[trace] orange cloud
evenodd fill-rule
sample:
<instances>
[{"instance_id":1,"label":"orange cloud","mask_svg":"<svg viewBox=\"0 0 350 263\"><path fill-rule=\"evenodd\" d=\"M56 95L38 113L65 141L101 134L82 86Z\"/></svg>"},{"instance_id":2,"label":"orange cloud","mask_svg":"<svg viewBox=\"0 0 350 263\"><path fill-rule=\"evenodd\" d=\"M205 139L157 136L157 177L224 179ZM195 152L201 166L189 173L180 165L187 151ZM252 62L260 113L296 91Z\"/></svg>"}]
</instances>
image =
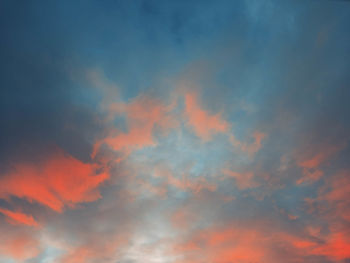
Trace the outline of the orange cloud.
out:
<instances>
[{"instance_id":1,"label":"orange cloud","mask_svg":"<svg viewBox=\"0 0 350 263\"><path fill-rule=\"evenodd\" d=\"M326 181L326 187L320 192L318 198L312 201L317 204L317 202L322 205L324 201L327 202L327 207L324 207L325 211L327 211L326 215L327 219L335 217L338 219L342 219L350 223L350 190L349 192L350 186L350 170L345 170L340 172L330 177L326 178L325 183Z\"/></svg>"},{"instance_id":2,"label":"orange cloud","mask_svg":"<svg viewBox=\"0 0 350 263\"><path fill-rule=\"evenodd\" d=\"M70 263L82 263L87 262L88 259L92 257L95 253L90 247L89 247L82 246L75 249L71 252L66 255L63 256L61 260L61 262Z\"/></svg>"},{"instance_id":3,"label":"orange cloud","mask_svg":"<svg viewBox=\"0 0 350 263\"><path fill-rule=\"evenodd\" d=\"M254 188L259 186L259 183L254 180L254 175L252 172L248 172L240 173L225 169L223 171L224 176L225 175L235 178L236 184L239 189L242 190L250 188Z\"/></svg>"},{"instance_id":4,"label":"orange cloud","mask_svg":"<svg viewBox=\"0 0 350 263\"><path fill-rule=\"evenodd\" d=\"M146 165L140 165L134 164L132 168L133 169L131 173L127 175L128 179L128 187L125 189L128 195L133 197L155 196L158 198L164 199L168 197L170 188L200 196L201 192L206 190L211 192L215 192L217 188L217 185L204 176L191 176L188 171L182 171L174 172L166 165L158 163L154 167ZM155 178L151 178L139 174L140 171L153 176Z\"/></svg>"},{"instance_id":5,"label":"orange cloud","mask_svg":"<svg viewBox=\"0 0 350 263\"><path fill-rule=\"evenodd\" d=\"M326 161L328 160L338 152L344 147L344 145L338 146L340 145L329 145L331 146L323 147L321 148L319 153L313 154L311 157L307 157L298 161L298 165L303 168L313 169L316 168Z\"/></svg>"},{"instance_id":6,"label":"orange cloud","mask_svg":"<svg viewBox=\"0 0 350 263\"><path fill-rule=\"evenodd\" d=\"M24 262L25 260L33 258L39 255L40 249L39 242L35 239L28 233L19 233L19 232L15 234L5 233L6 229L5 231L1 231L0 240L0 255L7 256L16 260L19 262Z\"/></svg>"},{"instance_id":7,"label":"orange cloud","mask_svg":"<svg viewBox=\"0 0 350 263\"><path fill-rule=\"evenodd\" d=\"M20 163L15 165L13 170L0 178L0 198L7 198L14 196L37 202L50 208L60 213L65 205L72 207L77 203L86 202L90 202L100 198L100 194L97 188L102 182L109 178L108 174L104 172L96 174L98 167L91 164L84 163L65 153L61 150L57 150L52 156L40 163Z\"/></svg>"},{"instance_id":8,"label":"orange cloud","mask_svg":"<svg viewBox=\"0 0 350 263\"><path fill-rule=\"evenodd\" d=\"M350 186L350 171L345 170L340 172L334 176L329 178L327 182L331 188L329 192L327 192L323 198L329 201L330 202L347 202L349 205L349 209L350 207L350 190L349 192Z\"/></svg>"},{"instance_id":9,"label":"orange cloud","mask_svg":"<svg viewBox=\"0 0 350 263\"><path fill-rule=\"evenodd\" d=\"M321 149L321 152L315 154L308 158L303 159L298 162L298 164L300 167L312 169L312 168L316 168L324 162L334 155L344 147L334 146L331 146Z\"/></svg>"},{"instance_id":10,"label":"orange cloud","mask_svg":"<svg viewBox=\"0 0 350 263\"><path fill-rule=\"evenodd\" d=\"M140 188L141 189L136 189L134 190L134 194L135 196L139 194L140 194L140 190L143 191L147 192L160 197L163 198L165 198L167 194L168 190L165 183L157 184L153 184L150 182L144 179L140 178L133 179L135 180L133 181L136 182Z\"/></svg>"},{"instance_id":11,"label":"orange cloud","mask_svg":"<svg viewBox=\"0 0 350 263\"><path fill-rule=\"evenodd\" d=\"M230 141L233 145L234 146L240 148L242 151L247 153L252 156L260 150L262 146L262 141L266 136L266 134L258 131L255 131L252 137L254 138L254 142L250 143L240 142L242 141L237 140L235 136L232 133L230 136Z\"/></svg>"},{"instance_id":12,"label":"orange cloud","mask_svg":"<svg viewBox=\"0 0 350 263\"><path fill-rule=\"evenodd\" d=\"M350 232L348 226L350 222L350 191L349 193L350 185L350 172L346 170L325 178L325 186L320 189L318 197L314 199L305 199L306 203L312 208L309 212L311 213L318 212L320 219L327 223L329 232L327 234L322 236L317 228L314 234L318 238L322 240L322 243L315 245L310 251L311 254L325 256L333 260L342 260L350 258Z\"/></svg>"},{"instance_id":13,"label":"orange cloud","mask_svg":"<svg viewBox=\"0 0 350 263\"><path fill-rule=\"evenodd\" d=\"M208 182L208 180L204 177L198 177L192 178L190 175L189 177L186 171L176 175L169 170L161 167L157 167L154 175L157 177L161 177L165 178L167 184L183 191L190 191L195 194L199 193L203 190L206 189L212 192L216 190L216 184Z\"/></svg>"},{"instance_id":14,"label":"orange cloud","mask_svg":"<svg viewBox=\"0 0 350 263\"><path fill-rule=\"evenodd\" d=\"M247 152L251 154L253 154L260 150L260 149L262 145L262 141L266 136L267 135L261 132L257 131L258 132L254 132L253 137L256 140L253 143L248 145L244 144L242 146L242 150Z\"/></svg>"},{"instance_id":15,"label":"orange cloud","mask_svg":"<svg viewBox=\"0 0 350 263\"><path fill-rule=\"evenodd\" d=\"M34 218L30 215L25 214L20 212L14 212L6 209L0 208L0 213L5 214L3 215L7 216L9 222L13 224L22 224L30 226L39 226L38 222L36 222Z\"/></svg>"},{"instance_id":16,"label":"orange cloud","mask_svg":"<svg viewBox=\"0 0 350 263\"><path fill-rule=\"evenodd\" d=\"M171 212L170 220L173 226L174 226L179 229L187 229L195 224L195 223L198 219L198 215L195 210L195 207L191 207L187 205L186 207L186 205L176 208L176 209L172 214Z\"/></svg>"},{"instance_id":17,"label":"orange cloud","mask_svg":"<svg viewBox=\"0 0 350 263\"><path fill-rule=\"evenodd\" d=\"M101 259L106 258L112 258L117 261L119 253L118 250L126 244L128 240L125 234L118 234L120 235L113 236L108 239L103 238L105 237L99 236L93 237L92 239L84 244L80 245L76 247L69 247L67 253L63 255L59 258L57 262L64 263L84 263L101 261Z\"/></svg>"},{"instance_id":18,"label":"orange cloud","mask_svg":"<svg viewBox=\"0 0 350 263\"><path fill-rule=\"evenodd\" d=\"M157 99L146 96L140 96L130 103L128 104L111 104L109 113L112 119L115 114L125 116L128 132L121 132L117 131L117 134L108 136L96 144L93 156L95 155L98 149L102 144L106 144L116 151L124 150L129 151L148 146L155 146L154 133L157 129L161 132L166 132L177 125L177 122L170 112L174 109L174 104L167 106Z\"/></svg>"},{"instance_id":19,"label":"orange cloud","mask_svg":"<svg viewBox=\"0 0 350 263\"><path fill-rule=\"evenodd\" d=\"M339 232L340 233L334 233L327 239L325 243L312 249L311 253L317 255L321 255L326 256L335 260L340 260L349 259L350 257L350 237L347 235L343 233Z\"/></svg>"},{"instance_id":20,"label":"orange cloud","mask_svg":"<svg viewBox=\"0 0 350 263\"><path fill-rule=\"evenodd\" d=\"M232 223L219 227L211 227L196 231L182 242L176 243L173 247L173 253L183 256L183 262L201 263L205 257L206 262L220 263L237 262L241 263L260 262L303 262L307 256L324 256L336 260L342 260L350 257L350 242L349 237L344 233L337 233L333 234L324 242L320 242L316 239L309 236L297 235L282 231L272 229L268 226L257 222L256 224L244 224L246 225Z\"/></svg>"},{"instance_id":21,"label":"orange cloud","mask_svg":"<svg viewBox=\"0 0 350 263\"><path fill-rule=\"evenodd\" d=\"M321 165L329 160L341 150L345 147L345 144L341 144L339 145L326 145L328 146L321 145L317 151L320 151L317 153L315 153L316 149L312 149L311 154L309 152L302 154L298 161L298 166L302 168L303 176L297 180L297 185L306 182L313 182L317 181L323 176L323 172L320 168Z\"/></svg>"},{"instance_id":22,"label":"orange cloud","mask_svg":"<svg viewBox=\"0 0 350 263\"><path fill-rule=\"evenodd\" d=\"M324 174L322 170L315 170L303 169L303 174L304 176L300 178L296 181L297 184L301 184L305 182L314 182L320 179Z\"/></svg>"},{"instance_id":23,"label":"orange cloud","mask_svg":"<svg viewBox=\"0 0 350 263\"><path fill-rule=\"evenodd\" d=\"M185 94L185 113L188 120L189 125L193 127L195 134L201 138L201 139L206 141L210 139L213 134L218 133L224 133L228 131L229 125L226 121L221 118L220 114L211 115L211 114L202 109L197 100L197 96L194 92Z\"/></svg>"},{"instance_id":24,"label":"orange cloud","mask_svg":"<svg viewBox=\"0 0 350 263\"><path fill-rule=\"evenodd\" d=\"M191 262L196 263L203 262L204 257L207 262L219 263L238 262L242 263L255 262L271 262L271 257L270 252L266 246L266 242L267 238L261 233L254 229L247 229L240 227L227 226L219 228L212 228L204 229L194 233L190 238L183 243L174 246L174 252L178 254L182 254L184 258L184 262Z\"/></svg>"},{"instance_id":25,"label":"orange cloud","mask_svg":"<svg viewBox=\"0 0 350 263\"><path fill-rule=\"evenodd\" d=\"M194 193L198 193L204 189L206 189L210 191L215 191L216 187L216 185L209 183L205 178L201 177L192 179L186 178L178 178L174 176L169 176L168 179L168 183L173 186L177 188L186 191L184 190L189 190Z\"/></svg>"},{"instance_id":26,"label":"orange cloud","mask_svg":"<svg viewBox=\"0 0 350 263\"><path fill-rule=\"evenodd\" d=\"M301 154L303 155L297 159L299 159L297 163L302 169L303 176L297 180L296 184L300 184L306 182L314 182L319 180L324 174L322 170L318 168L324 163L330 159L342 149L344 148L345 144L340 145L329 145L325 147L324 146L319 149L317 154L313 153ZM317 151L314 148L312 151L313 152Z\"/></svg>"}]
</instances>

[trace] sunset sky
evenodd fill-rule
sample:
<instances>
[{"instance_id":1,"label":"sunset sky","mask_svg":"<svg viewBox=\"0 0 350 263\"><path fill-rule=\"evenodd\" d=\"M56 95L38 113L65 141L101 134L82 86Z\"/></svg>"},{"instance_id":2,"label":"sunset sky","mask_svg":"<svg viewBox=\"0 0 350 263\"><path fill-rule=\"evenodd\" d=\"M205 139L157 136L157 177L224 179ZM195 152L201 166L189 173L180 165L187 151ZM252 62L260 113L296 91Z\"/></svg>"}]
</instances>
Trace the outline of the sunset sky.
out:
<instances>
[{"instance_id":1,"label":"sunset sky","mask_svg":"<svg viewBox=\"0 0 350 263\"><path fill-rule=\"evenodd\" d=\"M350 263L350 1L322 0L226 0L211 1L145 0L16 1L5 0L0 2L0 263L305 263Z\"/></svg>"}]
</instances>

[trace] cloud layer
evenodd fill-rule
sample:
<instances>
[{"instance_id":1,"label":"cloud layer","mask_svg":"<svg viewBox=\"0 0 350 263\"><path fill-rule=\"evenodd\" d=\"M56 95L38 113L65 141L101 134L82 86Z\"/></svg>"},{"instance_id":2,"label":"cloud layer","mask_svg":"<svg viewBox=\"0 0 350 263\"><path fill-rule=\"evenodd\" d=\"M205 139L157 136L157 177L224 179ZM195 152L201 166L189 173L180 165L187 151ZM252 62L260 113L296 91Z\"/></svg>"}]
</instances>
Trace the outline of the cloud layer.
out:
<instances>
[{"instance_id":1,"label":"cloud layer","mask_svg":"<svg viewBox=\"0 0 350 263\"><path fill-rule=\"evenodd\" d=\"M22 3L6 1L0 4L0 26L3 40L0 46L1 89L0 108L0 262L49 263L206 263L297 262L344 263L350 261L350 164L349 80L350 4L345 1L294 1L283 3L279 1L201 1L169 1L101 2L89 0L84 2Z\"/></svg>"}]
</instances>

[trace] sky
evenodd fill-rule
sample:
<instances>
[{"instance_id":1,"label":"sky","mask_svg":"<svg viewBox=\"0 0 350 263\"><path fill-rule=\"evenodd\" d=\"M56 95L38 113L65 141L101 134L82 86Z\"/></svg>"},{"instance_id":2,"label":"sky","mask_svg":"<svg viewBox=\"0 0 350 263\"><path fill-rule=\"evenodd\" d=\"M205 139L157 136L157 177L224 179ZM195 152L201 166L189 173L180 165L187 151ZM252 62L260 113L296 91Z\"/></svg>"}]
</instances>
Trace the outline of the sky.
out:
<instances>
[{"instance_id":1,"label":"sky","mask_svg":"<svg viewBox=\"0 0 350 263\"><path fill-rule=\"evenodd\" d=\"M150 0L116 1L79 0L75 1L4 1L0 4L0 263L302 263L350 263L350 30L350 1L312 0L281 1L277 0L161 1Z\"/></svg>"}]
</instances>

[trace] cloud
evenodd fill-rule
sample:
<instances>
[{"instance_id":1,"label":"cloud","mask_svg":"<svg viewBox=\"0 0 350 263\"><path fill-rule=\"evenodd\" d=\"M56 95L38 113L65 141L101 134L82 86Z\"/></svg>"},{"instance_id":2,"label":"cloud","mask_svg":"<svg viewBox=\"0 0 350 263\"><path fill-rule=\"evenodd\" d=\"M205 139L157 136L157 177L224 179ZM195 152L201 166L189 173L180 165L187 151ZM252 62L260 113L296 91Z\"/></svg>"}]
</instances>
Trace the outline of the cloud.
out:
<instances>
[{"instance_id":1,"label":"cloud","mask_svg":"<svg viewBox=\"0 0 350 263\"><path fill-rule=\"evenodd\" d=\"M73 207L78 203L94 201L101 197L98 188L100 184L109 178L108 172L104 171L97 173L99 166L92 164L84 163L64 152L60 149L56 149L54 153L50 154L48 157L37 163L24 162L14 164L13 169L0 177L0 197L8 199L13 196L26 199L31 202L36 202L46 206L57 212L62 212L64 206Z\"/></svg>"},{"instance_id":2,"label":"cloud","mask_svg":"<svg viewBox=\"0 0 350 263\"><path fill-rule=\"evenodd\" d=\"M67 251L59 258L57 262L64 263L81 263L96 262L102 259L102 258L111 259L115 261L125 245L128 240L124 240L122 236L116 234L116 237L111 237L107 240L102 237L97 237L89 242L85 242L85 244L75 247L69 247Z\"/></svg>"},{"instance_id":3,"label":"cloud","mask_svg":"<svg viewBox=\"0 0 350 263\"><path fill-rule=\"evenodd\" d=\"M238 189L242 190L252 188L258 187L260 184L254 179L254 175L253 172L248 172L240 173L225 169L223 170L223 174L228 176L234 178Z\"/></svg>"},{"instance_id":4,"label":"cloud","mask_svg":"<svg viewBox=\"0 0 350 263\"><path fill-rule=\"evenodd\" d=\"M70 263L203 263L300 262L337 263L349 261L349 184L349 147L345 142L349 140L349 42L348 26L350 22L349 9L338 1L266 1L204 1L141 1L78 1L68 4L63 1L36 4L8 1L0 7L2 42L0 49L0 124L0 262L42 263L47 262Z\"/></svg>"},{"instance_id":5,"label":"cloud","mask_svg":"<svg viewBox=\"0 0 350 263\"><path fill-rule=\"evenodd\" d=\"M183 243L175 243L173 253L177 253L183 256L183 262L203 262L203 257L208 261L217 263L236 262L242 263L255 262L279 262L283 260L286 262L296 262L305 258L308 254L310 249L315 243L307 239L277 229L273 229L271 225L257 222L249 224L234 222L225 225L217 226L213 226L206 228L196 230L185 239Z\"/></svg>"},{"instance_id":6,"label":"cloud","mask_svg":"<svg viewBox=\"0 0 350 263\"><path fill-rule=\"evenodd\" d=\"M339 146L330 145L330 146L321 148L318 153L315 154L308 158L303 159L298 161L298 165L303 168L309 169L313 169L316 168L329 159L341 150L344 146Z\"/></svg>"},{"instance_id":7,"label":"cloud","mask_svg":"<svg viewBox=\"0 0 350 263\"><path fill-rule=\"evenodd\" d=\"M350 213L348 212L350 208L350 202L348 201L350 197L349 193L350 179L348 170L342 170L326 178L325 179L325 184L319 190L317 197L313 199L307 199L305 200L309 207L308 213L317 216L324 224L327 231L326 233L319 231L321 230L313 231L311 233L323 242L316 244L310 248L310 254L323 255L335 261L345 260L350 258L350 244L348 224L350 223Z\"/></svg>"},{"instance_id":8,"label":"cloud","mask_svg":"<svg viewBox=\"0 0 350 263\"><path fill-rule=\"evenodd\" d=\"M189 175L189 170L184 169L179 175L177 171L172 171L158 165L155 169L154 173L154 177L164 179L164 183L168 186L170 186L182 191L188 191L194 194L198 194L200 192L205 189L211 191L216 191L216 184L212 182L211 184L206 178L202 176L198 177L194 177Z\"/></svg>"},{"instance_id":9,"label":"cloud","mask_svg":"<svg viewBox=\"0 0 350 263\"><path fill-rule=\"evenodd\" d=\"M207 141L211 139L211 136L217 133L226 133L229 128L229 123L222 119L221 114L211 114L203 109L198 102L198 95L193 92L188 92L185 96L185 115L188 119L188 123L193 129L196 135L200 137L202 140Z\"/></svg>"},{"instance_id":10,"label":"cloud","mask_svg":"<svg viewBox=\"0 0 350 263\"><path fill-rule=\"evenodd\" d=\"M3 215L7 216L8 220L11 224L22 224L30 226L39 226L38 222L30 215L25 214L17 211L18 212L14 212L7 209L0 208L0 213L5 214Z\"/></svg>"},{"instance_id":11,"label":"cloud","mask_svg":"<svg viewBox=\"0 0 350 263\"><path fill-rule=\"evenodd\" d=\"M21 228L17 227L17 229L10 228L2 226L0 229L2 234L0 236L0 255L5 256L9 258L12 258L19 262L23 262L28 259L34 258L34 257L38 256L41 251L40 243L38 239L30 232L26 231Z\"/></svg>"},{"instance_id":12,"label":"cloud","mask_svg":"<svg viewBox=\"0 0 350 263\"><path fill-rule=\"evenodd\" d=\"M301 184L305 182L314 182L320 179L324 174L324 173L320 168L321 165L328 161L333 157L346 146L344 143L340 145L322 145L315 148L317 149L308 149L306 153L302 153L302 156L300 156L297 165L302 168L303 177L302 177L297 180L297 184ZM317 151L317 153L314 152Z\"/></svg>"},{"instance_id":13,"label":"cloud","mask_svg":"<svg viewBox=\"0 0 350 263\"><path fill-rule=\"evenodd\" d=\"M260 150L262 146L262 141L267 135L264 133L257 131L253 134L254 141L251 143L242 142L237 139L236 138L232 133L229 138L229 139L233 146L237 147L244 152L248 153L251 157L252 156Z\"/></svg>"},{"instance_id":14,"label":"cloud","mask_svg":"<svg viewBox=\"0 0 350 263\"><path fill-rule=\"evenodd\" d=\"M161 101L146 95L141 95L133 100L129 103L112 103L109 107L109 112L110 116L124 116L126 119L127 132L125 132L114 129L111 131L116 135L110 135L96 143L94 152L92 156L96 155L96 153L101 145L106 144L114 150L117 151L122 151L129 153L134 150L149 146L154 146L156 143L154 134L158 130L163 133L167 133L172 128L177 127L177 122L171 112L174 108L174 104L166 105Z\"/></svg>"},{"instance_id":15,"label":"cloud","mask_svg":"<svg viewBox=\"0 0 350 263\"><path fill-rule=\"evenodd\" d=\"M350 258L350 240L348 234L348 233L337 232L339 233L333 233L327 238L326 243L319 246L317 246L311 250L311 254L319 255L323 255L328 257L333 260L339 261L344 260Z\"/></svg>"}]
</instances>

